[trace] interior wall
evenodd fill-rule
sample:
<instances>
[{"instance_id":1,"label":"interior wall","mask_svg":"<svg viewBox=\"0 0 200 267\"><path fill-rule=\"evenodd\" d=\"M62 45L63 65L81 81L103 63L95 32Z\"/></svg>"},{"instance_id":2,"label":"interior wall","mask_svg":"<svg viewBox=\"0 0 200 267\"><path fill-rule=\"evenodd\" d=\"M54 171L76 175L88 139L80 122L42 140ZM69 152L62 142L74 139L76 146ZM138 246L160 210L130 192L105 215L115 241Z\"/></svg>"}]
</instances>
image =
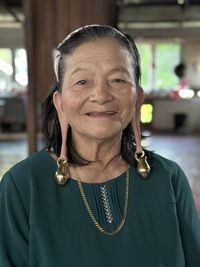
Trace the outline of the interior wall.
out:
<instances>
[{"instance_id":1,"label":"interior wall","mask_svg":"<svg viewBox=\"0 0 200 267\"><path fill-rule=\"evenodd\" d=\"M24 30L21 24L19 24L15 27L5 27L7 28L0 27L0 46L1 48L6 47L4 48L8 47L12 48L19 47L24 47Z\"/></svg>"}]
</instances>

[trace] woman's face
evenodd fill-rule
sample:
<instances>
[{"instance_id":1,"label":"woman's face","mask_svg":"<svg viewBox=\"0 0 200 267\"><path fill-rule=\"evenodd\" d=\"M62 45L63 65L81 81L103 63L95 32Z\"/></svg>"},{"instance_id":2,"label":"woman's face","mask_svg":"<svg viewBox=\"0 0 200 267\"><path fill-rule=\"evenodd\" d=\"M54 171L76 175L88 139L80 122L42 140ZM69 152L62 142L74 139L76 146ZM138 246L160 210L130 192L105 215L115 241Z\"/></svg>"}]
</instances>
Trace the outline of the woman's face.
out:
<instances>
[{"instance_id":1,"label":"woman's face","mask_svg":"<svg viewBox=\"0 0 200 267\"><path fill-rule=\"evenodd\" d=\"M98 40L87 42L81 45L73 51L67 59L61 95L60 98L62 108L68 122L72 129L72 136L76 138L86 137L92 140L96 139L107 140L117 136L121 136L122 131L126 127L133 117L136 98L136 90L133 72L132 61L131 57L128 51L119 44L116 40L108 39L98 39Z\"/></svg>"}]
</instances>

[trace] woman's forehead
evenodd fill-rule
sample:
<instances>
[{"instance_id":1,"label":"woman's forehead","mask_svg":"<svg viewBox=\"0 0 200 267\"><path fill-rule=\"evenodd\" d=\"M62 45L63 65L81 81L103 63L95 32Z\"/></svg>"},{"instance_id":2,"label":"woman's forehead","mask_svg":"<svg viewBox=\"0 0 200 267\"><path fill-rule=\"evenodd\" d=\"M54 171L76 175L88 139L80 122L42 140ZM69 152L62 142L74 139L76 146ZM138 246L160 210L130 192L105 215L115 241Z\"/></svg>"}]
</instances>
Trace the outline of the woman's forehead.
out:
<instances>
[{"instance_id":1,"label":"woman's forehead","mask_svg":"<svg viewBox=\"0 0 200 267\"><path fill-rule=\"evenodd\" d=\"M101 38L103 39L98 39L93 41L89 41L84 43L80 45L75 49L73 51L69 56L68 54L67 63L68 67L70 66L74 68L77 65L92 64L92 62L97 63L103 63L107 62L111 64L113 63L120 64L125 64L130 61L131 56L128 50L120 44L117 40L109 39Z\"/></svg>"},{"instance_id":2,"label":"woman's forehead","mask_svg":"<svg viewBox=\"0 0 200 267\"><path fill-rule=\"evenodd\" d=\"M85 43L76 48L71 55L68 56L66 63L66 67L65 69L69 76L85 71L93 71L98 69L104 71L104 73L117 72L132 73L132 59L128 50L122 47L117 41L109 40L97 40Z\"/></svg>"},{"instance_id":3,"label":"woman's forehead","mask_svg":"<svg viewBox=\"0 0 200 267\"><path fill-rule=\"evenodd\" d=\"M82 52L86 51L87 53L89 48L90 50L92 46L94 48L96 49L89 51L92 52L90 53L100 51L111 50L114 48L120 50L127 50L127 48L121 44L118 40L113 37L113 38L98 37L93 40L87 40L81 43L76 47L74 48L70 54L71 55L76 54L81 51Z\"/></svg>"}]
</instances>

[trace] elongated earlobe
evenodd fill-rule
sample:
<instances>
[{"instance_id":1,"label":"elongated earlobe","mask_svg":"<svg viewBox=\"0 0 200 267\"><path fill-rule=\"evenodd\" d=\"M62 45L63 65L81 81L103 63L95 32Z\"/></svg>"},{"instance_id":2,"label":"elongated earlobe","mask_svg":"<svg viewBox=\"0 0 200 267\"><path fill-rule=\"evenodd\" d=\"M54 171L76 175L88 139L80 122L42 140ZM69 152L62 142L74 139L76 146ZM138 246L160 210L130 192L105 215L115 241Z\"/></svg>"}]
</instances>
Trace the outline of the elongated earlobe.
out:
<instances>
[{"instance_id":1,"label":"elongated earlobe","mask_svg":"<svg viewBox=\"0 0 200 267\"><path fill-rule=\"evenodd\" d=\"M143 178L145 178L149 175L150 171L150 167L147 160L147 156L145 154L144 150L142 149L141 142L141 138L140 119L140 113L142 105L144 101L144 93L142 88L138 86L137 91L137 97L135 109L135 113L131 123L132 125L133 130L135 138L136 148L135 155L135 159L137 162L137 171L139 175Z\"/></svg>"},{"instance_id":2,"label":"elongated earlobe","mask_svg":"<svg viewBox=\"0 0 200 267\"><path fill-rule=\"evenodd\" d=\"M55 178L56 182L60 185L62 185L66 184L69 179L69 167L67 155L67 137L68 129L69 125L66 119L65 113L64 112L62 106L61 94L57 92L55 92L53 96L53 102L56 109L60 125L61 129L61 134L62 138L60 155L57 161L58 168L55 174Z\"/></svg>"}]
</instances>

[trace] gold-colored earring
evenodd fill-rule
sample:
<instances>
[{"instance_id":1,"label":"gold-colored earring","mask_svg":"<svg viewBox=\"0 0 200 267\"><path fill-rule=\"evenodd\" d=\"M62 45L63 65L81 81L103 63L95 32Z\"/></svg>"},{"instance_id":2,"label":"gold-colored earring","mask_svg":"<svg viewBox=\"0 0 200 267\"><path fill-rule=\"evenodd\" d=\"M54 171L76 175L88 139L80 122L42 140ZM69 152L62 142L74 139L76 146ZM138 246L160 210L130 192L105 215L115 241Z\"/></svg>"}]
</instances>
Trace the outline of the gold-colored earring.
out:
<instances>
[{"instance_id":1,"label":"gold-colored earring","mask_svg":"<svg viewBox=\"0 0 200 267\"><path fill-rule=\"evenodd\" d=\"M64 185L68 182L69 178L69 165L67 159L59 158L58 158L57 162L58 168L55 174L55 179L58 185Z\"/></svg>"},{"instance_id":2,"label":"gold-colored earring","mask_svg":"<svg viewBox=\"0 0 200 267\"><path fill-rule=\"evenodd\" d=\"M149 174L151 170L150 165L149 165L147 160L147 156L145 156L145 151L144 153L143 149L141 153L135 153L135 158L137 162L137 171L140 176L145 179L146 179Z\"/></svg>"}]
</instances>

